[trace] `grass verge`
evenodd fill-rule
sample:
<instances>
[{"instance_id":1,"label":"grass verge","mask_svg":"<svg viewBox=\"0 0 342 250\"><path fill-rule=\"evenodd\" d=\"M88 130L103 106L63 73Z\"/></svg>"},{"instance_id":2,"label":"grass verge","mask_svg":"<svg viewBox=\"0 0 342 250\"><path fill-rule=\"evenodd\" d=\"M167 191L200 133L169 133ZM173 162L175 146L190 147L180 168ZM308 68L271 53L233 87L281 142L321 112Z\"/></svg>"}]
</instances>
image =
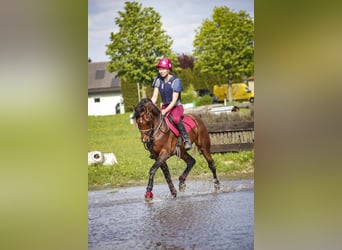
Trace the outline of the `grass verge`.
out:
<instances>
[{"instance_id":1,"label":"grass verge","mask_svg":"<svg viewBox=\"0 0 342 250\"><path fill-rule=\"evenodd\" d=\"M88 151L93 151L97 150L106 153L113 152L119 163L112 166L88 166L88 186L89 190L98 189L109 187L119 187L135 185L146 185L148 178L148 172L154 161L149 158L149 153L144 147L140 140L140 134L138 130L135 126L130 124L130 113L108 116L88 116ZM254 169L254 151L247 151L236 153L212 154L216 164L218 179L233 178L253 177ZM190 152L196 160L196 164L189 174L189 179L204 178L212 179L211 173L203 156L194 150ZM185 170L185 163L175 157L171 157L167 162L169 166L171 175L176 185L178 177ZM162 171L158 170L155 176L155 183L165 182Z\"/></svg>"}]
</instances>

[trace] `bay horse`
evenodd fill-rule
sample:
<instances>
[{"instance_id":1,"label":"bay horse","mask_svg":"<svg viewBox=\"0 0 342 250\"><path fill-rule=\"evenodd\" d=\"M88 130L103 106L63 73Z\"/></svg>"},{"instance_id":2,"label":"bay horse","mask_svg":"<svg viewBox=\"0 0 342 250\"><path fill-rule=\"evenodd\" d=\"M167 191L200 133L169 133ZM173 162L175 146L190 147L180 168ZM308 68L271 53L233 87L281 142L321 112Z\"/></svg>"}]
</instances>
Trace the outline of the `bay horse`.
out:
<instances>
[{"instance_id":1,"label":"bay horse","mask_svg":"<svg viewBox=\"0 0 342 250\"><path fill-rule=\"evenodd\" d=\"M174 186L171 177L166 160L172 156L176 155L186 162L186 167L184 171L179 177L179 191L184 193L186 186L185 181L189 173L196 161L185 149L181 137L177 137L171 130L166 121L168 114L164 117L161 113L160 109L154 104L150 98L143 98L134 109L133 117L135 120L141 134L141 140L145 147L150 153L150 157L155 160L155 162L150 169L148 183L146 190L145 199L148 200L153 200L153 195L152 191L153 187L153 181L155 173L159 167L161 168L173 198L177 196L177 191ZM216 174L216 169L214 161L211 155L210 146L211 146L208 131L202 119L198 116L194 114L185 114L183 118L190 118L193 122L194 125L188 133L191 143L195 143L198 149L204 156L213 175L215 188L218 190L220 184Z\"/></svg>"}]
</instances>

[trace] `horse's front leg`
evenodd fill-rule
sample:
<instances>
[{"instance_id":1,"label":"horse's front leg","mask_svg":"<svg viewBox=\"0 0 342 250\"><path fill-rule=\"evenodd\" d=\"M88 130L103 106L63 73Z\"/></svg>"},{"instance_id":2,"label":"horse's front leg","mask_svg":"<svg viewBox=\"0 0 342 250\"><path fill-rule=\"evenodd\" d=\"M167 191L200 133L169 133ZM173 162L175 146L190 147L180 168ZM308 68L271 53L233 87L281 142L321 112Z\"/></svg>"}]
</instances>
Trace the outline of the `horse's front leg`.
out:
<instances>
[{"instance_id":1,"label":"horse's front leg","mask_svg":"<svg viewBox=\"0 0 342 250\"><path fill-rule=\"evenodd\" d=\"M153 193L152 193L154 177L155 173L160 166L165 163L166 159L168 158L166 154L162 154L157 158L155 163L154 163L150 169L149 173L149 177L148 184L146 189L145 200L149 200L153 199Z\"/></svg>"},{"instance_id":2,"label":"horse's front leg","mask_svg":"<svg viewBox=\"0 0 342 250\"><path fill-rule=\"evenodd\" d=\"M161 167L162 170L165 178L169 187L171 193L173 197L176 197L177 195L177 191L174 186L172 181L170 173L167 165L166 162L162 164Z\"/></svg>"}]
</instances>

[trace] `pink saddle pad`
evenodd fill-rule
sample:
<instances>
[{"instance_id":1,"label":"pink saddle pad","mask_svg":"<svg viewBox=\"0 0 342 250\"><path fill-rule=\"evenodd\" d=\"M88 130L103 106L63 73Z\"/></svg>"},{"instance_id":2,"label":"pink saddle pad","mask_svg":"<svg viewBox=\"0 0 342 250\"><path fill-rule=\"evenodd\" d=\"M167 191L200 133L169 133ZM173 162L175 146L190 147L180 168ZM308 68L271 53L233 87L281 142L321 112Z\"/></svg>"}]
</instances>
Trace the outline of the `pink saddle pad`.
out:
<instances>
[{"instance_id":1,"label":"pink saddle pad","mask_svg":"<svg viewBox=\"0 0 342 250\"><path fill-rule=\"evenodd\" d=\"M191 131L192 129L196 127L196 123L190 117L186 115L184 115L182 119L184 126L187 132ZM167 124L170 129L175 135L176 137L180 136L180 134L178 130L173 124L173 123L169 121L169 120L166 115L165 119Z\"/></svg>"}]
</instances>

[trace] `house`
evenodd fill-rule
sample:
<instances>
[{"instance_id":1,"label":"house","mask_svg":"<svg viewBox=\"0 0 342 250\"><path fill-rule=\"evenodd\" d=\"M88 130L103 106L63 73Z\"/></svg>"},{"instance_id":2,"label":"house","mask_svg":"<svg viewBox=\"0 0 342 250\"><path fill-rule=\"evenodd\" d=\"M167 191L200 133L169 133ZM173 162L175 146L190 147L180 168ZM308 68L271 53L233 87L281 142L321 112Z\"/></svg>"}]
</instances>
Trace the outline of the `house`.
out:
<instances>
[{"instance_id":1,"label":"house","mask_svg":"<svg viewBox=\"0 0 342 250\"><path fill-rule=\"evenodd\" d=\"M111 73L106 70L107 66L109 62L89 62L88 65L88 116L93 115L99 116L104 115L113 115L119 113L124 113L123 98L122 98L120 81L119 78L116 78L116 73Z\"/></svg>"}]
</instances>

